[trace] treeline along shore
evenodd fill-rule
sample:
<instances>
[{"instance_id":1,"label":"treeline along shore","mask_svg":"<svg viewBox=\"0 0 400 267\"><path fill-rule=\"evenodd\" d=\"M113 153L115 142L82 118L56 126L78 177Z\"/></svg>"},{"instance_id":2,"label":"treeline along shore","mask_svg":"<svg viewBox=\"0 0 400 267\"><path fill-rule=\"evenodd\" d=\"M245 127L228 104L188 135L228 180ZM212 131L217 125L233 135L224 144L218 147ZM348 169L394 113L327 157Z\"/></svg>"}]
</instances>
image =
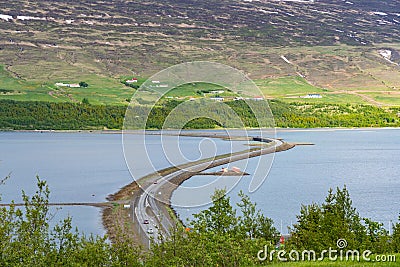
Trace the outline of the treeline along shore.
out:
<instances>
[{"instance_id":1,"label":"treeline along shore","mask_svg":"<svg viewBox=\"0 0 400 267\"><path fill-rule=\"evenodd\" d=\"M105 105L95 105L80 103L58 103L27 101L0 100L0 129L5 130L87 130L110 129L122 129L127 106ZM367 105L337 104L319 104L287 103L270 99L269 104L274 117L276 127L285 128L308 128L331 127L400 127L399 108L389 108L385 109ZM152 129L161 129L166 117L181 101L172 100L163 102L152 108L145 128ZM259 127L257 120L245 101L234 101L222 103L230 106L242 120L245 126L251 128ZM200 118L189 122L185 127L189 129L208 129L224 127L217 121L205 118ZM141 110L152 107L140 106Z\"/></svg>"}]
</instances>

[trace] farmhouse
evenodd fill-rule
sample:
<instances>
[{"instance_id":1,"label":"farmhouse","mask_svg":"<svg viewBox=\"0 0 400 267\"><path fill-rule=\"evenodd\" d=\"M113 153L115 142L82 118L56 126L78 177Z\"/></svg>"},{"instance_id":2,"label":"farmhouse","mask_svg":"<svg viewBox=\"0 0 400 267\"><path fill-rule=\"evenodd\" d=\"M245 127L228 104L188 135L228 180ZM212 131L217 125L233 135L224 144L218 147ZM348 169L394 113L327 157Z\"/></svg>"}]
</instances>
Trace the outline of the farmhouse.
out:
<instances>
[{"instance_id":1,"label":"farmhouse","mask_svg":"<svg viewBox=\"0 0 400 267\"><path fill-rule=\"evenodd\" d=\"M59 87L65 87L76 88L80 88L80 85L78 84L73 84L59 83L54 84Z\"/></svg>"},{"instance_id":2,"label":"farmhouse","mask_svg":"<svg viewBox=\"0 0 400 267\"><path fill-rule=\"evenodd\" d=\"M222 90L213 90L215 91L210 91L211 94L222 94L226 91Z\"/></svg>"},{"instance_id":3,"label":"farmhouse","mask_svg":"<svg viewBox=\"0 0 400 267\"><path fill-rule=\"evenodd\" d=\"M126 83L131 84L132 83L136 83L139 81L135 78L128 80L126 80Z\"/></svg>"},{"instance_id":4,"label":"farmhouse","mask_svg":"<svg viewBox=\"0 0 400 267\"><path fill-rule=\"evenodd\" d=\"M223 102L224 100L224 98L222 97L211 97L210 100L213 100L219 102Z\"/></svg>"},{"instance_id":5,"label":"farmhouse","mask_svg":"<svg viewBox=\"0 0 400 267\"><path fill-rule=\"evenodd\" d=\"M318 98L322 98L322 95L318 94L309 94L305 96L300 97L303 98L312 98L317 99Z\"/></svg>"}]
</instances>

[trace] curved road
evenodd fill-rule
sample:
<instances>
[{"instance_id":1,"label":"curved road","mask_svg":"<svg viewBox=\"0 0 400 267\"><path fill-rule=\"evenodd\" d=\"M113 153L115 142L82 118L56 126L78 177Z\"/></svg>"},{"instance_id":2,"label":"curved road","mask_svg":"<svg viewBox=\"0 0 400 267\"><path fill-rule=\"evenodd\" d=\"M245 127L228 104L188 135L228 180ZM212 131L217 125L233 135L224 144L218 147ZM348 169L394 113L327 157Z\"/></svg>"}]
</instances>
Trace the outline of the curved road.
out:
<instances>
[{"instance_id":1,"label":"curved road","mask_svg":"<svg viewBox=\"0 0 400 267\"><path fill-rule=\"evenodd\" d=\"M134 222L138 225L139 234L145 246L149 246L152 239L157 243L161 241L159 238L160 235L166 237L170 236L170 230L174 225L173 219L163 209L167 204L161 202L153 197L156 195L163 198L163 188L170 185L170 181L175 178L185 175L189 178L197 173L205 170L214 167L244 159L285 150L292 148L295 145L289 145L281 140L271 139L263 139L261 140L254 138L255 141L267 142L274 144L269 147L255 150L245 150L219 159L201 160L194 162L188 167L187 166L163 177L155 177L144 180L139 180L140 186L142 190L139 195L132 202Z\"/></svg>"}]
</instances>

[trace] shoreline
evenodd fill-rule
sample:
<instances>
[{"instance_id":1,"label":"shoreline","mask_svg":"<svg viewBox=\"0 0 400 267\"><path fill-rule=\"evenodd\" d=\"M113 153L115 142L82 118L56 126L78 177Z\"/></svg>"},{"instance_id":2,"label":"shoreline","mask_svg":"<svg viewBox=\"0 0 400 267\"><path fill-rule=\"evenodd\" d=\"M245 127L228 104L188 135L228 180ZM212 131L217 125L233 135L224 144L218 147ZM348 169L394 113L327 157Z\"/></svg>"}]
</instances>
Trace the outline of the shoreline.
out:
<instances>
[{"instance_id":1,"label":"shoreline","mask_svg":"<svg viewBox=\"0 0 400 267\"><path fill-rule=\"evenodd\" d=\"M76 133L95 134L143 134L144 130L131 130L127 131L121 130L18 130L0 129L0 133L54 133L58 134L61 133L72 134ZM389 126L391 127L330 127L308 128L281 128L277 127L273 129L277 132L298 132L321 131L356 131L379 130L393 130L400 129L400 127L395 127ZM145 130L145 132L153 134L159 134L163 131L168 132L192 132L194 137L202 137L201 133L212 131L222 131L226 130L235 131L246 131L261 130L258 128L217 128L215 129L189 129L179 130L173 129L163 130L153 129ZM267 128L264 130L272 130ZM189 134L184 136L190 136Z\"/></svg>"}]
</instances>

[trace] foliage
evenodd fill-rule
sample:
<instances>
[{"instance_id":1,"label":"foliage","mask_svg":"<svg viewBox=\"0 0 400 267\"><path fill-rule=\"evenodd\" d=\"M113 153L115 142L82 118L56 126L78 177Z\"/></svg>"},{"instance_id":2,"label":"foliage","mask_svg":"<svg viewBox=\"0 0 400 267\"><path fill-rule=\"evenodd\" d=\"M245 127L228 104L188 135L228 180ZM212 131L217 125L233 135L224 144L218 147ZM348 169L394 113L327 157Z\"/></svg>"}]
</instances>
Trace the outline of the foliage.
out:
<instances>
[{"instance_id":1,"label":"foliage","mask_svg":"<svg viewBox=\"0 0 400 267\"><path fill-rule=\"evenodd\" d=\"M79 82L79 86L85 88L87 88L89 86L88 83L81 81L83 82Z\"/></svg>"},{"instance_id":2,"label":"foliage","mask_svg":"<svg viewBox=\"0 0 400 267\"><path fill-rule=\"evenodd\" d=\"M335 248L339 239L345 239L347 242L347 248L362 250L368 249L376 253L389 252L389 246L388 244L389 238L388 234L381 223L375 222L370 219L362 219L352 204L348 190L345 186L343 189L337 188L335 193L330 189L324 203L320 205L314 203L307 206L303 205L297 219L299 221L290 228L291 237L288 246L303 250L305 249L320 252L330 247Z\"/></svg>"},{"instance_id":3,"label":"foliage","mask_svg":"<svg viewBox=\"0 0 400 267\"><path fill-rule=\"evenodd\" d=\"M96 105L88 105L89 101L83 100L82 104L76 103L59 103L24 101L0 100L0 129L28 130L39 129L69 130L86 129L122 129L126 108L122 106ZM382 109L365 105L348 105L288 103L277 101L270 101L269 104L274 115L275 126L285 128L344 127L377 127L400 126L400 121L396 114L396 110L386 111ZM220 108L216 109L213 119L202 117L187 122L184 128L207 129L219 127L239 127L242 123L246 127L259 127L259 123L256 119L252 111L244 100L220 103L224 109ZM151 109L145 105L139 105L131 108L140 115L150 113L146 121L146 128L151 129L162 129L166 117L183 101L169 100L160 103ZM240 123L230 117L227 107L232 109L241 118ZM264 118L268 121L262 121L260 125L270 125L269 118ZM187 105L188 111L196 112L191 106ZM254 102L253 107L257 108L258 103ZM199 106L198 111L207 108ZM182 114L182 119L188 114ZM260 104L259 109L265 106Z\"/></svg>"},{"instance_id":4,"label":"foliage","mask_svg":"<svg viewBox=\"0 0 400 267\"><path fill-rule=\"evenodd\" d=\"M24 206L21 210L14 205L0 209L0 266L7 266L255 266L261 264L256 255L266 244L271 252L280 237L271 220L264 216L243 192L239 193L241 200L238 204L239 212L232 206L225 190L217 190L212 197L213 203L210 207L194 215L194 219L188 223L189 228L184 228L178 221L170 231L172 235L167 238L160 236L162 243L152 243L150 251L146 252L134 244L130 238L122 233L118 234L116 241L112 244L108 242L106 237L80 235L77 230L73 230L70 216L51 228L49 224L51 217L49 206L49 191L47 183L37 178L38 189L32 198L23 193ZM299 251L303 249L319 251L329 246L335 248L337 239L342 238L348 240L348 248L368 249L378 253L399 252L400 242L400 223L395 223L393 236L389 236L380 223L376 223L369 219L364 219L365 225L352 204L348 191L345 186L342 190L338 188L335 193L330 190L323 205L312 204L302 207L297 223L292 228L287 250L291 248ZM290 264L280 263L285 266ZM4 183L7 178L0 182Z\"/></svg>"},{"instance_id":5,"label":"foliage","mask_svg":"<svg viewBox=\"0 0 400 267\"><path fill-rule=\"evenodd\" d=\"M259 263L257 256L257 252L266 244L275 244L279 238L278 232L273 226L272 220L263 215L256 209L256 205L250 201L249 197L240 192L241 201L237 204L240 209L240 216L230 203L230 198L226 196L226 190L217 190L212 197L213 203L211 207L194 215L194 219L189 222L190 232L185 231L182 227L177 224L173 230L172 237L161 244L153 246L152 252L154 256L150 258L151 265L180 265L191 266L195 265L206 266L247 266Z\"/></svg>"},{"instance_id":6,"label":"foliage","mask_svg":"<svg viewBox=\"0 0 400 267\"><path fill-rule=\"evenodd\" d=\"M138 84L129 83L125 81L121 83L125 84L124 85L135 89L139 89L140 85Z\"/></svg>"},{"instance_id":7,"label":"foliage","mask_svg":"<svg viewBox=\"0 0 400 267\"><path fill-rule=\"evenodd\" d=\"M87 98L83 98L82 103L83 104L89 105L90 103L88 99Z\"/></svg>"},{"instance_id":8,"label":"foliage","mask_svg":"<svg viewBox=\"0 0 400 267\"><path fill-rule=\"evenodd\" d=\"M72 229L72 220L69 216L51 228L49 225L51 218L49 207L49 188L45 182L37 178L37 192L31 197L27 196L23 191L23 197L24 205L22 210L12 205L8 208L5 207L0 209L0 266L7 266L113 266L127 265L132 266L138 265L139 259L137 248L123 244L111 244L107 241L107 237L99 237L79 235L77 231ZM127 253L136 258L126 257Z\"/></svg>"},{"instance_id":9,"label":"foliage","mask_svg":"<svg viewBox=\"0 0 400 267\"><path fill-rule=\"evenodd\" d=\"M393 226L392 245L392 250L397 253L400 253L400 222L397 223L395 224ZM399 221L400 221L400 215L399 217Z\"/></svg>"},{"instance_id":10,"label":"foliage","mask_svg":"<svg viewBox=\"0 0 400 267\"><path fill-rule=\"evenodd\" d=\"M70 103L31 102L23 102L4 100L0 102L0 129L30 130L38 129L45 130L58 130L99 129L105 128L114 129L121 129L126 107L116 106L100 106Z\"/></svg>"}]
</instances>

